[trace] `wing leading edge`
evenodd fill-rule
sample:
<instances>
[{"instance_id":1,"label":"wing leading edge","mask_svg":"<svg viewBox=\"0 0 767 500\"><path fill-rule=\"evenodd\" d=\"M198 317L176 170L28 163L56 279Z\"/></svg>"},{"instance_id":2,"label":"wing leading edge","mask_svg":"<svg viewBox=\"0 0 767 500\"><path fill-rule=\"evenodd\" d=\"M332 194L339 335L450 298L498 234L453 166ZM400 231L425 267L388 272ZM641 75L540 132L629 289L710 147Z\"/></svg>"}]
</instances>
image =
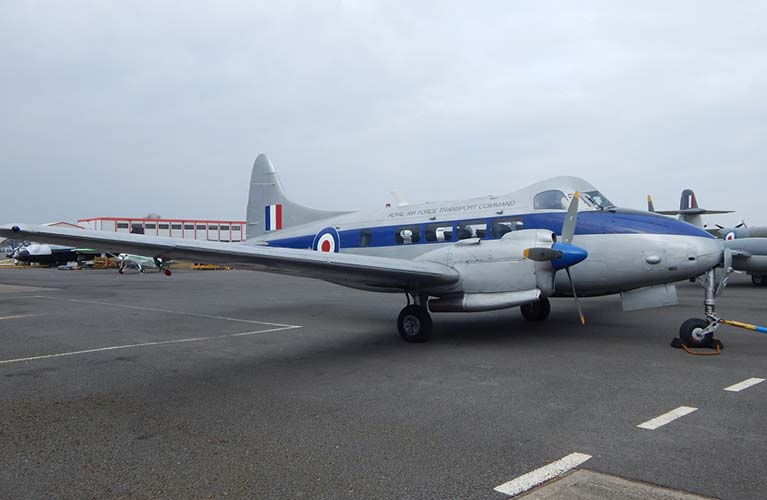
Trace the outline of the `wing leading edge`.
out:
<instances>
[{"instance_id":1,"label":"wing leading edge","mask_svg":"<svg viewBox=\"0 0 767 500\"><path fill-rule=\"evenodd\" d=\"M240 244L198 241L130 234L107 233L99 231L57 228L47 226L18 224L0 226L0 236L13 239L19 239L75 246L86 245L100 251L115 253L124 252L167 259L192 260L215 264L220 264L260 271L319 279L351 287L384 291L413 290L424 290L452 285L460 281L460 273L451 267L435 262L335 253L329 254L312 251Z\"/></svg>"}]
</instances>

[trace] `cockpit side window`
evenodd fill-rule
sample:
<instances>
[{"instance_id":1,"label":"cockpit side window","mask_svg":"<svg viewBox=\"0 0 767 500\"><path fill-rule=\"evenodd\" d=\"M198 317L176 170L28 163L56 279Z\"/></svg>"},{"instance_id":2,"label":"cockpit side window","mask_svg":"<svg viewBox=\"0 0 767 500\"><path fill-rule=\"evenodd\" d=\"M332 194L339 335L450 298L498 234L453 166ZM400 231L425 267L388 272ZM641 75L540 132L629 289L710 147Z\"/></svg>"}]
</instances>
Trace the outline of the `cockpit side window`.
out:
<instances>
[{"instance_id":1,"label":"cockpit side window","mask_svg":"<svg viewBox=\"0 0 767 500\"><path fill-rule=\"evenodd\" d=\"M565 193L559 190L547 190L537 194L534 199L534 209L547 209L566 210L569 202Z\"/></svg>"}]
</instances>

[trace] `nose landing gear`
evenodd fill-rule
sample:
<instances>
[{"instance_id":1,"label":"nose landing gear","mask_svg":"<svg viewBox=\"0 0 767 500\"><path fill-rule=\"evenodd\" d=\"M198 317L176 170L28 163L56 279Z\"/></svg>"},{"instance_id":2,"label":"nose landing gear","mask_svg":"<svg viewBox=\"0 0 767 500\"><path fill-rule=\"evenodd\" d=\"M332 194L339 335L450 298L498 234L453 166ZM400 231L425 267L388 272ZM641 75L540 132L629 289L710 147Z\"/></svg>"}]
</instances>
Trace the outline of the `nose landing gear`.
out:
<instances>
[{"instance_id":1,"label":"nose landing gear","mask_svg":"<svg viewBox=\"0 0 767 500\"><path fill-rule=\"evenodd\" d=\"M716 312L716 296L726 284L726 277L722 278L722 282L717 286L715 273L713 269L707 272L699 281L705 290L704 306L705 310L705 318L690 318L683 323L679 330L679 338L675 338L671 343L672 347L680 348L684 346L692 348L704 348L721 349L723 346L719 340L713 337L721 322L721 319Z\"/></svg>"}]
</instances>

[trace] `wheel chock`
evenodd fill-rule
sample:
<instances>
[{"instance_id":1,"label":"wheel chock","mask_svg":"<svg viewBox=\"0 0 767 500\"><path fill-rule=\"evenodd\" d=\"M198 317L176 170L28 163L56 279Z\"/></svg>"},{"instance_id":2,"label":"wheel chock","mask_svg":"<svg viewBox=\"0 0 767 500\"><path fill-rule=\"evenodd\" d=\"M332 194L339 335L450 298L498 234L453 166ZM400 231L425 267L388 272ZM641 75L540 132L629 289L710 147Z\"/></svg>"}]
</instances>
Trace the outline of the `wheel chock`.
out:
<instances>
[{"instance_id":1,"label":"wheel chock","mask_svg":"<svg viewBox=\"0 0 767 500\"><path fill-rule=\"evenodd\" d=\"M689 354L701 356L712 356L719 355L724 347L723 343L719 339L713 338L707 347L708 348L696 349L688 347L681 338L677 337L671 341L671 347L682 349ZM713 352L708 352L704 349L710 349L715 351Z\"/></svg>"}]
</instances>

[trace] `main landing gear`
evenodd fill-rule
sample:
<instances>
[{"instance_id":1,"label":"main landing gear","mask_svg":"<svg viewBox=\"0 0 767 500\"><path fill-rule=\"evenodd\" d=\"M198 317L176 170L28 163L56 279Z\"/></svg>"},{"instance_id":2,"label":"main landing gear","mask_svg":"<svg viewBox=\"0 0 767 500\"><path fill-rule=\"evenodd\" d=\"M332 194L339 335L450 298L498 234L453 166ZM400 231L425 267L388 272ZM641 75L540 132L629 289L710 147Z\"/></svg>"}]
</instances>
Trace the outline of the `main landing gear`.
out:
<instances>
[{"instance_id":1,"label":"main landing gear","mask_svg":"<svg viewBox=\"0 0 767 500\"><path fill-rule=\"evenodd\" d=\"M549 300L545 296L537 301L520 306L520 310L525 320L532 322L541 322L548 318L551 309Z\"/></svg>"},{"instance_id":2,"label":"main landing gear","mask_svg":"<svg viewBox=\"0 0 767 500\"><path fill-rule=\"evenodd\" d=\"M672 342L672 347L682 347L682 344L691 348L711 348L722 347L721 342L713 337L720 324L720 319L716 311L716 295L723 287L725 283L720 283L717 288L715 273L713 269L705 274L699 281L705 290L705 298L704 302L705 312L705 318L691 318L685 321L681 326L679 330L679 339L675 338ZM721 278L726 282L727 277Z\"/></svg>"},{"instance_id":3,"label":"main landing gear","mask_svg":"<svg viewBox=\"0 0 767 500\"><path fill-rule=\"evenodd\" d=\"M432 332L432 320L427 308L428 300L428 296L411 294L407 293L408 305L401 310L397 322L398 329L401 336L405 341L417 343L422 343L428 341ZM413 303L410 302L412 296Z\"/></svg>"},{"instance_id":4,"label":"main landing gear","mask_svg":"<svg viewBox=\"0 0 767 500\"><path fill-rule=\"evenodd\" d=\"M767 287L767 275L751 275L752 283L756 286L763 287Z\"/></svg>"}]
</instances>

